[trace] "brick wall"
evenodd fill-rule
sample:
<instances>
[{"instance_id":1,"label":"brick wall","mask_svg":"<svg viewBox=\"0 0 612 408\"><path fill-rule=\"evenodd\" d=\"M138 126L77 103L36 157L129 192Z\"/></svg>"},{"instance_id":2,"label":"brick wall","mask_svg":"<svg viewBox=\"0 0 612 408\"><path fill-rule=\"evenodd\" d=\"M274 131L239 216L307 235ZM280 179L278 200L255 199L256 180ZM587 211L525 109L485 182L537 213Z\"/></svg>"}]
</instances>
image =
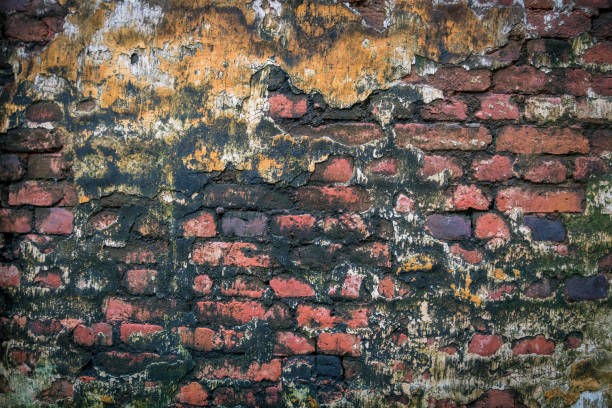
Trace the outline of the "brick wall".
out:
<instances>
[{"instance_id":1,"label":"brick wall","mask_svg":"<svg viewBox=\"0 0 612 408\"><path fill-rule=\"evenodd\" d=\"M232 4L130 1L83 4L72 1L13 0L1 4L2 24L0 171L0 330L1 336L0 405L90 407L122 406L453 407L604 407L610 405L610 279L612 271L612 18L607 0L546 1L404 2L321 2ZM241 48L245 34L252 42Z\"/></svg>"}]
</instances>

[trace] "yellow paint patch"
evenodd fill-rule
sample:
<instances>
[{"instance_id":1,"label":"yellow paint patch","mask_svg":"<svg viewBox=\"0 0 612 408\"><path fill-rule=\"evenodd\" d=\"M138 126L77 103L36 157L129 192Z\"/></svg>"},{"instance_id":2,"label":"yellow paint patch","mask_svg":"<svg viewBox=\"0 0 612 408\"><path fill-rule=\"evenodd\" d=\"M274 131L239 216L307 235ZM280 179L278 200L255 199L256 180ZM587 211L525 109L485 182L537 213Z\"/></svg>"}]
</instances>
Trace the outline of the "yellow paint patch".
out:
<instances>
[{"instance_id":1,"label":"yellow paint patch","mask_svg":"<svg viewBox=\"0 0 612 408\"><path fill-rule=\"evenodd\" d=\"M410 257L408 260L403 262L401 266L397 269L396 274L418 271L427 271L432 270L435 260L429 256L422 254Z\"/></svg>"},{"instance_id":2,"label":"yellow paint patch","mask_svg":"<svg viewBox=\"0 0 612 408\"><path fill-rule=\"evenodd\" d=\"M223 171L225 168L225 164L222 159L221 153L217 151L209 151L207 146L205 146L202 142L198 142L195 151L182 159L184 165L191 170L197 170L209 172L214 171Z\"/></svg>"},{"instance_id":3,"label":"yellow paint patch","mask_svg":"<svg viewBox=\"0 0 612 408\"><path fill-rule=\"evenodd\" d=\"M472 282L472 280L469 273L464 275L465 283L465 288L457 288L455 284L451 284L451 287L454 291L455 296L463 299L468 300L475 304L476 306L480 306L482 299L480 296L471 293L469 288Z\"/></svg>"}]
</instances>

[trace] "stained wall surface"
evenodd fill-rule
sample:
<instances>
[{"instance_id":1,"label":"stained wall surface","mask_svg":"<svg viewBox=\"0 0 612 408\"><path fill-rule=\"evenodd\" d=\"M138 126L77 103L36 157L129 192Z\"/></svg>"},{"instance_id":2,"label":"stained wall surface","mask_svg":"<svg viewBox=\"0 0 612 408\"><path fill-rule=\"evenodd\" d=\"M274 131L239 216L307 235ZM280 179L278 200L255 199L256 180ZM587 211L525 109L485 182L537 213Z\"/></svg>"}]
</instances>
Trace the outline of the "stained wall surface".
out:
<instances>
[{"instance_id":1,"label":"stained wall surface","mask_svg":"<svg viewBox=\"0 0 612 408\"><path fill-rule=\"evenodd\" d=\"M612 402L612 317L609 292L612 264L612 7L610 0L253 0L7 0L0 2L1 51L0 60L0 406L15 407L476 407L608 407Z\"/></svg>"}]
</instances>

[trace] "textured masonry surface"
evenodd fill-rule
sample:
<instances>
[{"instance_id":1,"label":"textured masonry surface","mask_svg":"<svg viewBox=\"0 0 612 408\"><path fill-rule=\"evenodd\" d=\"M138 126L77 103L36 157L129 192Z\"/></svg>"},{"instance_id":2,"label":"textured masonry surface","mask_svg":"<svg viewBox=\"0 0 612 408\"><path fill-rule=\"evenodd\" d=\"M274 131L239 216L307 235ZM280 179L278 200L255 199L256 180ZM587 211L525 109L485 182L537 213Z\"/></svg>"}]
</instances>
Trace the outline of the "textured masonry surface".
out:
<instances>
[{"instance_id":1,"label":"textured masonry surface","mask_svg":"<svg viewBox=\"0 0 612 408\"><path fill-rule=\"evenodd\" d=\"M214 1L210 0L8 0L0 2L1 53L0 58L0 405L10 407L428 407L608 407L612 402L612 321L610 287L612 269L612 3L608 0L471 0L467 1L379 0Z\"/></svg>"}]
</instances>

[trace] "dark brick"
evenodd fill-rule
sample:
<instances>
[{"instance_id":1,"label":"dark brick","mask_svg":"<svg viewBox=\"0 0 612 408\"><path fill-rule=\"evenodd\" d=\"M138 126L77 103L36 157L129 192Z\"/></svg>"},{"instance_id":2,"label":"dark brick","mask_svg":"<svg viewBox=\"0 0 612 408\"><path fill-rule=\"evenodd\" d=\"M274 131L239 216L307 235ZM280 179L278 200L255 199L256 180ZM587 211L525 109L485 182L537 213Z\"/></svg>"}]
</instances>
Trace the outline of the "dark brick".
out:
<instances>
[{"instance_id":1,"label":"dark brick","mask_svg":"<svg viewBox=\"0 0 612 408\"><path fill-rule=\"evenodd\" d=\"M4 29L6 36L14 40L26 42L40 42L49 41L61 28L63 19L58 17L48 17L41 19L32 18L23 13L18 13L10 16L6 21Z\"/></svg>"},{"instance_id":2,"label":"dark brick","mask_svg":"<svg viewBox=\"0 0 612 408\"><path fill-rule=\"evenodd\" d=\"M471 235L471 224L469 218L461 216L448 216L437 214L427 216L426 225L427 230L436 238L447 240L455 240L468 239Z\"/></svg>"},{"instance_id":3,"label":"dark brick","mask_svg":"<svg viewBox=\"0 0 612 408\"><path fill-rule=\"evenodd\" d=\"M222 228L223 234L231 236L247 237L256 236L261 236L266 233L268 218L264 214L253 212L229 212L224 214L222 221Z\"/></svg>"},{"instance_id":4,"label":"dark brick","mask_svg":"<svg viewBox=\"0 0 612 408\"><path fill-rule=\"evenodd\" d=\"M285 194L273 191L262 186L249 186L233 184L211 184L205 188L203 196L203 202L206 207L245 208L275 209L291 207L289 198Z\"/></svg>"},{"instance_id":5,"label":"dark brick","mask_svg":"<svg viewBox=\"0 0 612 408\"><path fill-rule=\"evenodd\" d=\"M340 358L334 356L320 355L316 355L315 358L315 368L317 376L323 376L327 377L338 378L342 376L342 367L341 363Z\"/></svg>"},{"instance_id":6,"label":"dark brick","mask_svg":"<svg viewBox=\"0 0 612 408\"><path fill-rule=\"evenodd\" d=\"M565 229L562 223L558 221L536 216L528 215L524 217L524 225L530 228L532 233L532 239L535 241L551 241L560 242L565 239Z\"/></svg>"},{"instance_id":7,"label":"dark brick","mask_svg":"<svg viewBox=\"0 0 612 408\"><path fill-rule=\"evenodd\" d=\"M21 162L18 156L13 154L5 154L0 156L0 181L6 182L7 181L15 181L20 180L25 172Z\"/></svg>"},{"instance_id":8,"label":"dark brick","mask_svg":"<svg viewBox=\"0 0 612 408\"><path fill-rule=\"evenodd\" d=\"M69 174L70 167L69 163L66 161L61 153L53 153L55 154L32 155L29 157L28 164L28 176L31 178L51 178L60 179L65 177Z\"/></svg>"},{"instance_id":9,"label":"dark brick","mask_svg":"<svg viewBox=\"0 0 612 408\"><path fill-rule=\"evenodd\" d=\"M528 286L525 292L525 295L530 298L536 298L541 299L550 297L552 294L553 286L548 278L543 278L542 280L535 282Z\"/></svg>"},{"instance_id":10,"label":"dark brick","mask_svg":"<svg viewBox=\"0 0 612 408\"><path fill-rule=\"evenodd\" d=\"M0 136L0 148L5 151L14 152L45 152L59 150L63 145L62 136L59 131L40 128L30 129L20 128L10 130L5 134Z\"/></svg>"},{"instance_id":11,"label":"dark brick","mask_svg":"<svg viewBox=\"0 0 612 408\"><path fill-rule=\"evenodd\" d=\"M604 299L608 297L608 281L605 275L601 274L588 277L575 276L567 280L565 285L566 287L566 294L567 300L571 302L578 301Z\"/></svg>"},{"instance_id":12,"label":"dark brick","mask_svg":"<svg viewBox=\"0 0 612 408\"><path fill-rule=\"evenodd\" d=\"M29 106L26 110L26 118L31 121L36 122L51 122L60 121L62 118L62 112L59 106L52 102L38 102Z\"/></svg>"}]
</instances>

